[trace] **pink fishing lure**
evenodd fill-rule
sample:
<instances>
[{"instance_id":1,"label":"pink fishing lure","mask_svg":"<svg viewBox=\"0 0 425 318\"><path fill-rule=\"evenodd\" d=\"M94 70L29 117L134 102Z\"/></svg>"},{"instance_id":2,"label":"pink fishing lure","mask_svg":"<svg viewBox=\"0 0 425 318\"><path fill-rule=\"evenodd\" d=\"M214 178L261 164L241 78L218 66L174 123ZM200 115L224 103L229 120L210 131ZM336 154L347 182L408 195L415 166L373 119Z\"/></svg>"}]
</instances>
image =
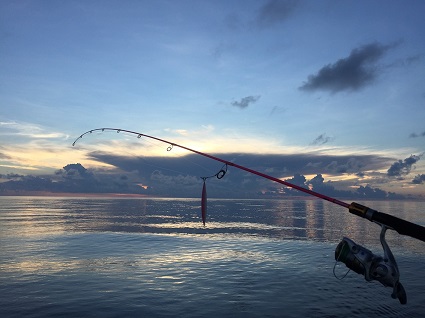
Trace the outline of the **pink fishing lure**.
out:
<instances>
[{"instance_id":1,"label":"pink fishing lure","mask_svg":"<svg viewBox=\"0 0 425 318\"><path fill-rule=\"evenodd\" d=\"M201 209L202 213L202 217L203 225L205 226L206 219L207 205L207 196L205 180L204 180L202 192Z\"/></svg>"}]
</instances>

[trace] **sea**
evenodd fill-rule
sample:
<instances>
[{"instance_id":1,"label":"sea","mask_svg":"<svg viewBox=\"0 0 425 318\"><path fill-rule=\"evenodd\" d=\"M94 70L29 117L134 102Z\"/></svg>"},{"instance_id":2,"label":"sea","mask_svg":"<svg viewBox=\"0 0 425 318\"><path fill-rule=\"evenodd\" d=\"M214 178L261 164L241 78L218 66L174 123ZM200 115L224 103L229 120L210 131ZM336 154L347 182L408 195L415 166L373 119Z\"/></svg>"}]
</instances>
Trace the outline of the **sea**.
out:
<instances>
[{"instance_id":1,"label":"sea","mask_svg":"<svg viewBox=\"0 0 425 318\"><path fill-rule=\"evenodd\" d=\"M206 226L202 224L200 216L201 199L102 197L2 197L0 199L0 317L425 317L425 243L388 229L386 238L400 269L400 280L407 292L407 304L401 305L397 299L391 298L392 288L386 287L376 281L366 281L363 275L347 270L345 264L335 261L335 247L346 236L377 255L384 255L379 239L380 227L376 224L349 213L347 209L323 200L298 198L281 200L275 199L247 200L209 199ZM425 202L395 201L366 201L361 203L371 208L425 226Z\"/></svg>"}]
</instances>

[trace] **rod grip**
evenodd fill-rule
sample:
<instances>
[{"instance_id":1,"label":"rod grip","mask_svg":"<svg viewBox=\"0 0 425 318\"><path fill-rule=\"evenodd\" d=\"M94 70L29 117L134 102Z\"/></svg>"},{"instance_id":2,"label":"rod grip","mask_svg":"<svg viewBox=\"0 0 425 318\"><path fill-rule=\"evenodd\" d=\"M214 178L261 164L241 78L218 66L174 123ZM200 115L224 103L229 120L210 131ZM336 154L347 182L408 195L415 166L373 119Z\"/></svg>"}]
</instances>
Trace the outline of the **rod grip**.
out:
<instances>
[{"instance_id":1,"label":"rod grip","mask_svg":"<svg viewBox=\"0 0 425 318\"><path fill-rule=\"evenodd\" d=\"M395 230L400 234L410 236L425 242L425 227L419 225L399 218L393 216L385 213L375 211L373 214L372 221L373 221L387 225Z\"/></svg>"},{"instance_id":2,"label":"rod grip","mask_svg":"<svg viewBox=\"0 0 425 318\"><path fill-rule=\"evenodd\" d=\"M373 222L381 223L395 230L400 234L409 236L420 240L425 242L425 227L396 217L385 213L379 212L357 203L354 202L349 205L349 212L356 215L367 219Z\"/></svg>"}]
</instances>

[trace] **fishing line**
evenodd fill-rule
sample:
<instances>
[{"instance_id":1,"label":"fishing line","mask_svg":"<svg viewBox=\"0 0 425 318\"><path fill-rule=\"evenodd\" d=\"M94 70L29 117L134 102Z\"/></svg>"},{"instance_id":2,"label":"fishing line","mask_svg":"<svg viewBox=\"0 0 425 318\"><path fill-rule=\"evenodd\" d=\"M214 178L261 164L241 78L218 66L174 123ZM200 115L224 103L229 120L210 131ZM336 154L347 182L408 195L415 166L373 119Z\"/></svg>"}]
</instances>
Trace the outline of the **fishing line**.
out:
<instances>
[{"instance_id":1,"label":"fishing line","mask_svg":"<svg viewBox=\"0 0 425 318\"><path fill-rule=\"evenodd\" d=\"M348 269L346 273L341 277L338 277L335 272L336 268L337 265L340 260L340 258L342 254L342 249L341 249L338 254L338 258L337 256L336 259L335 263L333 267L333 271L334 277L338 279L339 280L343 280L348 274L351 270L352 269Z\"/></svg>"},{"instance_id":2,"label":"fishing line","mask_svg":"<svg viewBox=\"0 0 425 318\"><path fill-rule=\"evenodd\" d=\"M201 206L201 216L204 227L206 225L207 207L207 197L206 182L207 180L215 177L218 179L222 179L227 172L227 168L228 168L227 164L223 164L220 170L216 173L212 175L206 176L201 176L202 181ZM206 167L195 162L189 159L187 155L178 156L172 152L174 144L170 144L167 148L167 152L170 152L172 156L176 158L183 159L184 161L197 166L208 172L212 169L207 169ZM140 138L140 135L137 136Z\"/></svg>"},{"instance_id":3,"label":"fishing line","mask_svg":"<svg viewBox=\"0 0 425 318\"><path fill-rule=\"evenodd\" d=\"M210 176L204 177L200 177L205 181L207 179L213 178L216 177L218 179L222 179L225 175L227 172L227 164L224 164L220 170L215 174Z\"/></svg>"},{"instance_id":4,"label":"fishing line","mask_svg":"<svg viewBox=\"0 0 425 318\"><path fill-rule=\"evenodd\" d=\"M189 160L190 155L185 154L179 155L174 152L174 145L176 144L170 143L169 144L166 148L167 153L174 157L184 161L191 164L187 166L193 165L198 167L207 172L211 172L212 168L208 168L204 165L200 164L197 162L190 159ZM153 141L149 139L145 138L144 137L143 141L153 146L154 147L163 151L164 147L160 145L158 141ZM183 171L164 168L164 170L169 170L167 171L179 173L183 175L187 174L189 173ZM120 133L131 135L128 132L120 130ZM140 140L143 135L138 133L137 138ZM161 167L157 166L156 166L152 164L150 165L159 168ZM227 172L227 165L224 173ZM218 177L218 179L222 179L220 178Z\"/></svg>"},{"instance_id":5,"label":"fishing line","mask_svg":"<svg viewBox=\"0 0 425 318\"><path fill-rule=\"evenodd\" d=\"M167 153L174 157L184 161L190 164L198 167L207 172L211 172L212 169L205 166L193 160L189 159L189 155L183 154L184 155L179 155L174 152L174 144L170 142L166 149ZM146 164L152 167L183 175L187 175L190 174L186 171L179 170L168 168L151 163L146 156L136 155L136 157L140 158L146 162ZM160 145L158 141L153 141L147 138L143 138L143 142L148 144L162 151L165 149ZM210 177L217 177L217 179L222 179L227 171L227 164L224 164L220 170L220 171ZM132 137L133 133L121 129L117 129L116 132L122 135ZM111 129L104 128L101 132L102 133L112 132ZM137 134L137 140L144 136L141 134ZM133 154L130 155L134 156Z\"/></svg>"},{"instance_id":6,"label":"fishing line","mask_svg":"<svg viewBox=\"0 0 425 318\"><path fill-rule=\"evenodd\" d=\"M158 169L158 171L166 171L174 173L179 175L187 175L187 172L166 167L166 166L153 163L151 159L147 158L151 158L136 152L136 154L129 151L132 147L126 147L125 150L120 149L121 152L125 152L130 157L134 157L138 159L143 161L143 164L153 168ZM164 147L157 142L150 140L146 138L142 138L142 143L147 144L148 148L154 149L155 148L164 151ZM121 136L128 137L134 140L134 134L129 133L125 131L117 129L115 133L119 133ZM174 158L179 158L179 156L175 155L172 150L173 150L173 145L170 144L165 150L170 153ZM98 135L106 134L113 131L107 129L103 129ZM129 139L125 139L130 143L131 146L138 144ZM137 139L141 139L141 135L137 135ZM167 156L160 156L165 158ZM108 142L110 143L110 139ZM183 158L184 156L180 156Z\"/></svg>"},{"instance_id":7,"label":"fishing line","mask_svg":"<svg viewBox=\"0 0 425 318\"><path fill-rule=\"evenodd\" d=\"M187 155L179 156L173 154L172 149L173 151L173 146L171 143L171 145L167 147L167 151L171 153L176 158L180 158L187 162L191 164L199 167L207 172L211 172L212 169L198 163L197 162L190 159L188 158L191 156ZM227 164L226 167L226 171L223 173L227 172ZM217 175L216 173L213 177ZM224 168L220 169L223 170L223 169ZM217 178L220 179L222 178Z\"/></svg>"},{"instance_id":8,"label":"fishing line","mask_svg":"<svg viewBox=\"0 0 425 318\"><path fill-rule=\"evenodd\" d=\"M225 175L227 171L227 164L224 164L222 168L215 174L210 176L202 177L201 178L203 181L202 193L201 200L201 212L203 224L205 226L207 210L207 199L206 184L206 180L212 178L216 177L218 179L222 179Z\"/></svg>"}]
</instances>

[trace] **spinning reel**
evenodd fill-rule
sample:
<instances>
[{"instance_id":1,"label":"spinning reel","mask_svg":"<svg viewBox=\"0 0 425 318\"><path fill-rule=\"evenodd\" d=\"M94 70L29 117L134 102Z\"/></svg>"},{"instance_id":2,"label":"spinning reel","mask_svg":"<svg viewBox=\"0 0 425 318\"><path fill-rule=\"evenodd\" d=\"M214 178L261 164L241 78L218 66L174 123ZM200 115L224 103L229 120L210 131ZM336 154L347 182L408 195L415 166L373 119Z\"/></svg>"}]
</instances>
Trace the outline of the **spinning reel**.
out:
<instances>
[{"instance_id":1,"label":"spinning reel","mask_svg":"<svg viewBox=\"0 0 425 318\"><path fill-rule=\"evenodd\" d=\"M401 304L407 304L407 296L404 288L399 280L400 274L396 261L385 239L385 235L386 231L389 227L381 223L374 221L381 226L380 241L384 251L384 257L376 255L372 252L364 247L357 244L349 238L344 237L335 249L335 258L336 262L341 261L350 269L359 274L364 275L366 281L371 281L376 280L386 287L392 287L393 291L391 295L393 299L398 298Z\"/></svg>"}]
</instances>

